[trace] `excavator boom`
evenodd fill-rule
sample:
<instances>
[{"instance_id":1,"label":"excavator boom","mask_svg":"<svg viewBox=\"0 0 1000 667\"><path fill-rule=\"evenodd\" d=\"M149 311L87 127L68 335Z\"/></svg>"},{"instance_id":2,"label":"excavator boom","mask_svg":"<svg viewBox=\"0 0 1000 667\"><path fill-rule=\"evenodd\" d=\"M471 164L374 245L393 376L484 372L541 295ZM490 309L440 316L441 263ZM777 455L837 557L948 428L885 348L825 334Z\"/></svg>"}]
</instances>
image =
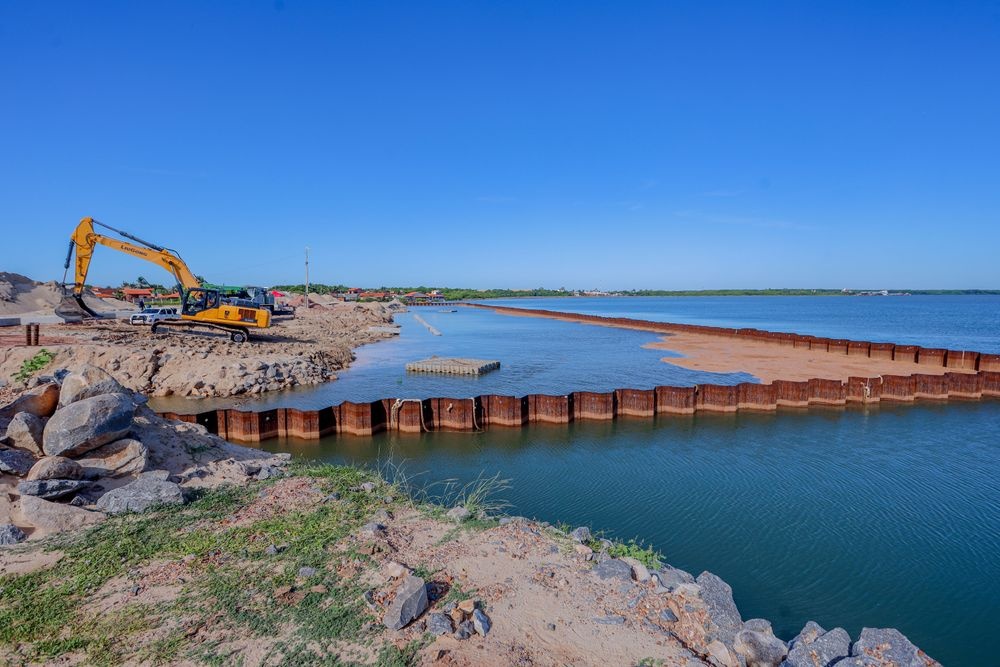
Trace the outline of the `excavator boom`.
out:
<instances>
[{"instance_id":1,"label":"excavator boom","mask_svg":"<svg viewBox=\"0 0 1000 667\"><path fill-rule=\"evenodd\" d=\"M72 235L65 266L68 271L75 250L76 256L73 293L78 296L83 295L84 286L96 245L100 244L158 265L169 271L174 277L180 289L185 290L200 287L200 283L180 257L174 252L162 247L146 242L126 232L121 231L87 217L82 219ZM138 245L96 233L94 229L95 225L101 226L140 243Z\"/></svg>"}]
</instances>

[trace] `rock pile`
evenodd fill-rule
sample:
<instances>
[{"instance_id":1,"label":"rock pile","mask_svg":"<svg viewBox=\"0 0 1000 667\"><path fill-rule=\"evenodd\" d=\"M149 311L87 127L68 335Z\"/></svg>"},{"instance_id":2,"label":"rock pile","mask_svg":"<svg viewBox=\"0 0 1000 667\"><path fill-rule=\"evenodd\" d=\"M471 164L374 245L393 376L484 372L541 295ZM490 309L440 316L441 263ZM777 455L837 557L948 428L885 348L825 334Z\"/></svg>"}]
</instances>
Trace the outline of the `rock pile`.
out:
<instances>
[{"instance_id":1,"label":"rock pile","mask_svg":"<svg viewBox=\"0 0 1000 667\"><path fill-rule=\"evenodd\" d=\"M274 474L287 459L236 446L210 435L200 426L160 419L145 406L145 398L125 388L108 373L94 366L85 366L61 380L45 381L0 409L0 471L14 479L13 484L0 477L0 491L20 497L9 516L0 516L0 543L16 543L30 535L73 530L99 522L108 515L143 511L155 505L184 503L183 486L205 486Z\"/></svg>"},{"instance_id":2,"label":"rock pile","mask_svg":"<svg viewBox=\"0 0 1000 667\"><path fill-rule=\"evenodd\" d=\"M763 619L743 620L733 598L731 587L713 573L704 572L696 578L682 570L666 566L648 574L647 590L629 604L630 609L637 606L636 601L651 594L659 599L656 604L647 604L651 614L643 623L651 629L659 628L679 640L686 648L709 664L722 667L941 667L938 663L917 648L897 630L865 628L855 643L843 628L827 631L811 620L797 636L787 643L774 635L770 622ZM633 559L608 558L602 553L597 555L593 575L599 580L642 583L648 569ZM625 616L610 616L594 620L599 623L625 622Z\"/></svg>"},{"instance_id":3,"label":"rock pile","mask_svg":"<svg viewBox=\"0 0 1000 667\"><path fill-rule=\"evenodd\" d=\"M391 560L382 569L390 588L375 595L369 594L371 599L387 600L382 622L389 630L401 630L425 615L420 622L423 630L435 636L448 635L460 640L468 639L475 634L485 637L492 628L491 621L476 600L470 598L457 602L448 602L439 608L431 609L438 601L431 598L429 591L434 585L429 586L421 577L415 575L408 567Z\"/></svg>"}]
</instances>

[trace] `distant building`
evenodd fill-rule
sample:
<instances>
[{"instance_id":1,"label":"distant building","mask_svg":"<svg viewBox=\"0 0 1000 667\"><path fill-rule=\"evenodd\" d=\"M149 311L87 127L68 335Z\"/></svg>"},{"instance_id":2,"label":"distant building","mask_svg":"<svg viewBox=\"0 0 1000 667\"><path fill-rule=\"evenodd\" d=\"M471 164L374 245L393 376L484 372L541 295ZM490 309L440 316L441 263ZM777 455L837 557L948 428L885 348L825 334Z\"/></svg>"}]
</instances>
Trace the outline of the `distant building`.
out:
<instances>
[{"instance_id":1,"label":"distant building","mask_svg":"<svg viewBox=\"0 0 1000 667\"><path fill-rule=\"evenodd\" d=\"M97 298L106 299L117 298L120 292L120 290L116 288L104 287L94 287L90 289Z\"/></svg>"},{"instance_id":2,"label":"distant building","mask_svg":"<svg viewBox=\"0 0 1000 667\"><path fill-rule=\"evenodd\" d=\"M121 290L125 300L134 303L141 299L146 300L151 299L153 293L151 288L124 288Z\"/></svg>"}]
</instances>

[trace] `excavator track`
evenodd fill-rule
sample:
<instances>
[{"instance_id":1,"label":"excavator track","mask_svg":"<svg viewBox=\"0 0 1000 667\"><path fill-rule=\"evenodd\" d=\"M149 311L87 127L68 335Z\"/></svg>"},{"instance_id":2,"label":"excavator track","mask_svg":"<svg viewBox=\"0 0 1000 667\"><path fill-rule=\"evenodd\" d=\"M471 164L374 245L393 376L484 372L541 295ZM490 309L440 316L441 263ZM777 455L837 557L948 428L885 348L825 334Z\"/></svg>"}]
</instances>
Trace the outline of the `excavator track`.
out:
<instances>
[{"instance_id":1,"label":"excavator track","mask_svg":"<svg viewBox=\"0 0 1000 667\"><path fill-rule=\"evenodd\" d=\"M162 320L151 324L151 334L164 333L196 334L203 333L224 333L232 342L243 343L249 340L249 331L242 327L234 327L193 320Z\"/></svg>"}]
</instances>

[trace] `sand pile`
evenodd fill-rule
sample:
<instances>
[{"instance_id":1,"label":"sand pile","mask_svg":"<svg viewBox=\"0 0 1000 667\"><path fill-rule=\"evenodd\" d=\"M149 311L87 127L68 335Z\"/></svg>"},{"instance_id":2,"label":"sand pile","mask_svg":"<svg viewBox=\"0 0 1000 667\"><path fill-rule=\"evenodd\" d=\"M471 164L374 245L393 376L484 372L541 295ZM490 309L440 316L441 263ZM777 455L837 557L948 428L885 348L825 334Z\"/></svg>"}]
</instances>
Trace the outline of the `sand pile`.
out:
<instances>
[{"instance_id":1,"label":"sand pile","mask_svg":"<svg viewBox=\"0 0 1000 667\"><path fill-rule=\"evenodd\" d=\"M62 298L61 288L55 280L44 283L38 282L19 274L0 272L0 316L17 315L41 311L51 312Z\"/></svg>"},{"instance_id":2,"label":"sand pile","mask_svg":"<svg viewBox=\"0 0 1000 667\"><path fill-rule=\"evenodd\" d=\"M0 272L0 316L52 315L64 296L60 285L57 281L39 282L17 273ZM135 305L125 301L116 299L99 299L88 290L84 293L84 299L88 306L98 312L114 311L136 309Z\"/></svg>"}]
</instances>

